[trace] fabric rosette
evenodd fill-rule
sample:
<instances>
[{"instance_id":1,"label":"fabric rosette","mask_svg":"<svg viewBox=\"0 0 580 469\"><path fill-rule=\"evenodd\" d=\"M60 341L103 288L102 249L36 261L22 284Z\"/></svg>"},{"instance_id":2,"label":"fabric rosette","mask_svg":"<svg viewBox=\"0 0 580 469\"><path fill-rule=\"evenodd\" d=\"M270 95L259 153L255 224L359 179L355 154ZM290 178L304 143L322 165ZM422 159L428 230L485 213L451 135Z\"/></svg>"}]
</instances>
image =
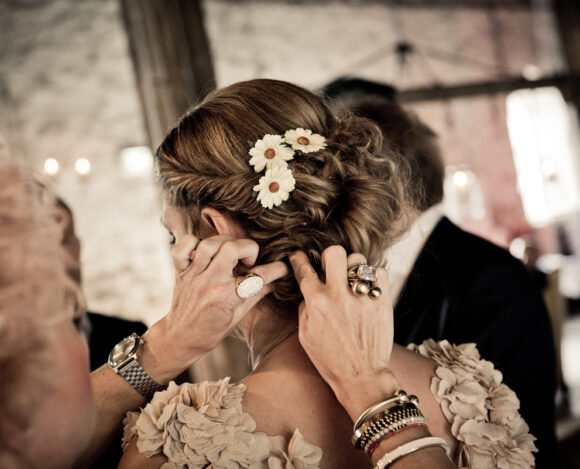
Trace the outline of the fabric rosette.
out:
<instances>
[{"instance_id":1,"label":"fabric rosette","mask_svg":"<svg viewBox=\"0 0 580 469\"><path fill-rule=\"evenodd\" d=\"M212 469L246 468L265 469L318 469L322 454L321 449L305 441L299 431L295 431L289 443L281 436L269 436L256 431L256 423L249 414L242 412L242 400L247 386L240 384L229 384L229 377L217 382L186 383L179 386L171 382L166 391L156 393L151 402L140 412L129 412L124 420L123 449L138 435L137 449L148 458L158 453L165 455L168 460L161 469L205 468Z\"/></svg>"},{"instance_id":2,"label":"fabric rosette","mask_svg":"<svg viewBox=\"0 0 580 469\"><path fill-rule=\"evenodd\" d=\"M533 443L535 439L529 432L529 428L519 413L519 401L514 392L502 382L502 373L496 370L491 362L481 359L475 344L452 345L447 341L436 342L429 338L420 345L410 344L408 348L434 360L439 365L431 382L431 390L451 427L451 433L459 441L458 456L458 467L462 469L475 468L479 469L506 468L522 469L534 466L533 452L538 450Z\"/></svg>"}]
</instances>

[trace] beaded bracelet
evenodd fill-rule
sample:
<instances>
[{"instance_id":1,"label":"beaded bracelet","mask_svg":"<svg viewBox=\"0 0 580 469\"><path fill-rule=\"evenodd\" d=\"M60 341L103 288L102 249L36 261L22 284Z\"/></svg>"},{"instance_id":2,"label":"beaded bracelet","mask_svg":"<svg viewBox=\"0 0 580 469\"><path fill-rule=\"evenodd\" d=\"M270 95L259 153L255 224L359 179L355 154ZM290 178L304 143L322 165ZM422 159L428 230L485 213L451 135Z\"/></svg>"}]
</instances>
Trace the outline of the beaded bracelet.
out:
<instances>
[{"instance_id":1,"label":"beaded bracelet","mask_svg":"<svg viewBox=\"0 0 580 469\"><path fill-rule=\"evenodd\" d=\"M397 427L387 430L380 431L372 440L368 441L366 445L363 448L363 450L370 458L375 450L379 445L380 443L401 432L408 429L420 427L427 428L427 425L424 420L422 421L417 418L415 419L408 419L408 422Z\"/></svg>"},{"instance_id":2,"label":"beaded bracelet","mask_svg":"<svg viewBox=\"0 0 580 469\"><path fill-rule=\"evenodd\" d=\"M383 435L393 430L397 430L409 423L427 423L420 410L413 404L409 403L385 410L381 416L370 421L365 422L360 428L356 430L351 440L356 449L362 449L370 442L371 442L382 432Z\"/></svg>"}]
</instances>

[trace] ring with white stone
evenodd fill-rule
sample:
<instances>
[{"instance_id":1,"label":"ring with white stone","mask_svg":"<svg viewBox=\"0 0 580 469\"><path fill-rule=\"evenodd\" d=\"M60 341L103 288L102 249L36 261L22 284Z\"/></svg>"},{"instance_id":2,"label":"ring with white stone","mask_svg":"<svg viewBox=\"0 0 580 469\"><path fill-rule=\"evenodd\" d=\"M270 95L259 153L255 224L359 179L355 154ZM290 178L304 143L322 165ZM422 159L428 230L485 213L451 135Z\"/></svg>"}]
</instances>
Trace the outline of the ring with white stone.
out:
<instances>
[{"instance_id":1,"label":"ring with white stone","mask_svg":"<svg viewBox=\"0 0 580 469\"><path fill-rule=\"evenodd\" d=\"M255 273L250 273L245 276L236 279L236 292L239 297L243 299L251 298L259 293L263 289L264 285L264 281L262 277Z\"/></svg>"},{"instance_id":2,"label":"ring with white stone","mask_svg":"<svg viewBox=\"0 0 580 469\"><path fill-rule=\"evenodd\" d=\"M347 267L347 275L348 283L355 295L367 295L372 298L375 299L379 298L382 294L382 290L380 288L373 285L377 280L376 267L366 264L355 264Z\"/></svg>"}]
</instances>

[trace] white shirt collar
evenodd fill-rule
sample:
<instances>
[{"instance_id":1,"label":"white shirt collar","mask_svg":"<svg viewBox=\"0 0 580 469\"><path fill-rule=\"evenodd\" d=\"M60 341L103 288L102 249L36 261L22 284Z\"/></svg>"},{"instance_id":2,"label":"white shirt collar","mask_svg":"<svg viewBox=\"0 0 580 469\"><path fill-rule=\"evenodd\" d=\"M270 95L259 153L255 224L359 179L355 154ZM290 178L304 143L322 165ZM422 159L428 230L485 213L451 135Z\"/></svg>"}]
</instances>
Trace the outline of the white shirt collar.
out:
<instances>
[{"instance_id":1,"label":"white shirt collar","mask_svg":"<svg viewBox=\"0 0 580 469\"><path fill-rule=\"evenodd\" d=\"M385 251L386 267L389 273L389 280L391 296L394 304L397 302L404 285L426 241L431 234L437 224L444 215L441 203L428 209L419 216L397 242Z\"/></svg>"}]
</instances>

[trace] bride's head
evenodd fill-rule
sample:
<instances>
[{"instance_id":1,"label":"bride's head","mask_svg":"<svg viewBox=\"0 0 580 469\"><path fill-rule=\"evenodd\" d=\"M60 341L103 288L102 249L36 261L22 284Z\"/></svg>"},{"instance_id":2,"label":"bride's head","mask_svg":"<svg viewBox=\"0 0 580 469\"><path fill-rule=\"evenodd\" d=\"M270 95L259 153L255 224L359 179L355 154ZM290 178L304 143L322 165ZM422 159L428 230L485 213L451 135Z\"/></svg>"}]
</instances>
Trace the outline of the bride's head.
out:
<instances>
[{"instance_id":1,"label":"bride's head","mask_svg":"<svg viewBox=\"0 0 580 469\"><path fill-rule=\"evenodd\" d=\"M238 83L213 92L201 104L190 110L170 132L157 151L157 163L166 198L171 206L181 209L187 219L188 228L196 235L206 236L211 223L203 214L204 208L226 215L238 224L241 232L260 245L259 264L283 259L294 250L306 251L314 265L320 267L320 253L329 245L342 245L349 252L361 252L373 264L380 263L384 251L394 236L393 226L403 215L404 186L400 168L393 157L382 150L382 137L379 129L370 121L352 116L336 117L318 96L300 87L283 81L257 79ZM301 295L293 276L279 281L270 299L292 309L300 303Z\"/></svg>"}]
</instances>

